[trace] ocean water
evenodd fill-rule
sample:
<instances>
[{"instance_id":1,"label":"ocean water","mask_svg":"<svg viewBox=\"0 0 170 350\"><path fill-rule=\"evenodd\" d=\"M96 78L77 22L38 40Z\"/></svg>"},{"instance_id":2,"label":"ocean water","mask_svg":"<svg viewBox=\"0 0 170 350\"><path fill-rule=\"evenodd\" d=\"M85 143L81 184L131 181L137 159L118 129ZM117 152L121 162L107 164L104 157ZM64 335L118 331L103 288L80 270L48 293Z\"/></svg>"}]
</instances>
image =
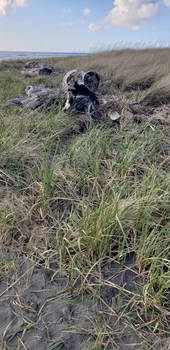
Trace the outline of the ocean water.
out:
<instances>
[{"instance_id":1,"label":"ocean water","mask_svg":"<svg viewBox=\"0 0 170 350\"><path fill-rule=\"evenodd\" d=\"M48 58L63 57L70 56L74 56L87 55L87 53L75 53L51 52L43 52L19 51L0 51L0 61L5 60L20 60L29 59Z\"/></svg>"}]
</instances>

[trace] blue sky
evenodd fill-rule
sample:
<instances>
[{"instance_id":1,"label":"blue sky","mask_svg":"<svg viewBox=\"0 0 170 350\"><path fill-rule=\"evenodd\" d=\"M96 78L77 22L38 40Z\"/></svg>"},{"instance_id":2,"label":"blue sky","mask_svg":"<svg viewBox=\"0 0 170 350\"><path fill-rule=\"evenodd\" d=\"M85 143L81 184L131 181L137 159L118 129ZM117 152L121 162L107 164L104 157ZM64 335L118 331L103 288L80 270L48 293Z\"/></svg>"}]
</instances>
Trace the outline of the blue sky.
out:
<instances>
[{"instance_id":1,"label":"blue sky","mask_svg":"<svg viewBox=\"0 0 170 350\"><path fill-rule=\"evenodd\" d=\"M170 0L68 0L0 0L0 51L4 50L21 51L40 51L63 52L86 52L117 47L157 45L158 46L170 46Z\"/></svg>"}]
</instances>

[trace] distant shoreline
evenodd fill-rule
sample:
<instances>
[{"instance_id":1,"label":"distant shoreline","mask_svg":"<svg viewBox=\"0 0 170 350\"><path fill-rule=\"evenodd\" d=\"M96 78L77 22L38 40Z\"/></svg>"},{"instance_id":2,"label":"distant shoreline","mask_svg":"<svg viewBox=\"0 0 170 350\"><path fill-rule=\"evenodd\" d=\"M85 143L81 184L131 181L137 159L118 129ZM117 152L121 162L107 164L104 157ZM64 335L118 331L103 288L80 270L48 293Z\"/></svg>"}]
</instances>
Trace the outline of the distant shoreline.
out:
<instances>
[{"instance_id":1,"label":"distant shoreline","mask_svg":"<svg viewBox=\"0 0 170 350\"><path fill-rule=\"evenodd\" d=\"M62 57L75 56L84 56L89 54L87 53L83 53L65 52L43 52L25 51L0 51L0 61L7 60L18 60L33 59L52 58Z\"/></svg>"}]
</instances>

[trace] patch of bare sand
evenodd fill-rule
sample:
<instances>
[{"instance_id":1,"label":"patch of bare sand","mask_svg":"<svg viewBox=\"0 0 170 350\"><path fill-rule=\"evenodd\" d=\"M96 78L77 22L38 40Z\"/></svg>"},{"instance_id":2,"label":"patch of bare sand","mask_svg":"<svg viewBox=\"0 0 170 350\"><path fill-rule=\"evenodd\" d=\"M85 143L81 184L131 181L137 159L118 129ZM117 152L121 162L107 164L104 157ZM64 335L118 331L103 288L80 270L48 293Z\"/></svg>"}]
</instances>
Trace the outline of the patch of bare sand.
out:
<instances>
[{"instance_id":1,"label":"patch of bare sand","mask_svg":"<svg viewBox=\"0 0 170 350\"><path fill-rule=\"evenodd\" d=\"M17 266L17 273L9 270L8 277L1 276L0 281L0 338L1 350L20 350L25 349L29 350L66 349L72 350L85 349L97 349L98 335L99 329L102 336L102 341L105 345L105 349L110 350L125 350L138 349L144 345L144 335L137 329L138 317L133 305L137 308L139 291L141 290L142 280L138 273L135 263L135 255L130 253L123 266L113 260L103 265L100 271L95 270L93 274L89 277L89 281L95 285L95 281L101 281L101 283L96 282L96 297L87 292L80 292L81 286L73 287L70 282L68 276L59 272L57 263L53 261L49 268L45 268L41 263L37 264L29 259L17 256L17 253L8 249L1 249L0 254L1 268L2 262L9 266L11 262L15 260L15 266ZM158 340L154 340L154 349L165 349L160 344ZM129 323L127 318L122 317L125 311L129 314Z\"/></svg>"}]
</instances>

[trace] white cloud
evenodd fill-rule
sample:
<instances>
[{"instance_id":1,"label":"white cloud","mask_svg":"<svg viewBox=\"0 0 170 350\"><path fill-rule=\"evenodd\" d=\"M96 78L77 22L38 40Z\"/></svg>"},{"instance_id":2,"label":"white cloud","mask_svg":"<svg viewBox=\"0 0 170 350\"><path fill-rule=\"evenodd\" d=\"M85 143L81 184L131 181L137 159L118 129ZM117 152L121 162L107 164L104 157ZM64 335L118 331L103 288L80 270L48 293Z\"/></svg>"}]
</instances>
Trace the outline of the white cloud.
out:
<instances>
[{"instance_id":1,"label":"white cloud","mask_svg":"<svg viewBox=\"0 0 170 350\"><path fill-rule=\"evenodd\" d=\"M147 20L155 15L158 11L159 4L159 0L115 0L114 2L114 6L109 13L103 20L103 21L98 24L90 24L88 28L92 31L96 31L104 27L106 30L107 28L108 23L119 26L124 27L128 27L134 30L138 30L142 25L144 25ZM164 0L169 3L170 3L170 0Z\"/></svg>"},{"instance_id":2,"label":"white cloud","mask_svg":"<svg viewBox=\"0 0 170 350\"><path fill-rule=\"evenodd\" d=\"M170 0L164 0L165 4L169 7L170 7Z\"/></svg>"},{"instance_id":3,"label":"white cloud","mask_svg":"<svg viewBox=\"0 0 170 350\"><path fill-rule=\"evenodd\" d=\"M0 0L0 14L1 16L5 16L7 13L7 12L9 9L11 5L11 1L9 0Z\"/></svg>"},{"instance_id":4,"label":"white cloud","mask_svg":"<svg viewBox=\"0 0 170 350\"><path fill-rule=\"evenodd\" d=\"M73 22L62 22L58 25L63 28L68 27L72 27L73 26Z\"/></svg>"},{"instance_id":5,"label":"white cloud","mask_svg":"<svg viewBox=\"0 0 170 350\"><path fill-rule=\"evenodd\" d=\"M100 30L101 28L101 24L89 24L89 30L94 32Z\"/></svg>"},{"instance_id":6,"label":"white cloud","mask_svg":"<svg viewBox=\"0 0 170 350\"><path fill-rule=\"evenodd\" d=\"M28 1L26 0L16 0L14 1L15 5L16 6L20 7L24 7L28 6Z\"/></svg>"},{"instance_id":7,"label":"white cloud","mask_svg":"<svg viewBox=\"0 0 170 350\"><path fill-rule=\"evenodd\" d=\"M114 3L115 6L112 8L109 14L106 19L109 22L116 25L124 27L129 27L134 30L138 29L144 24L146 20L150 18L156 14L158 10L158 0L115 0Z\"/></svg>"},{"instance_id":8,"label":"white cloud","mask_svg":"<svg viewBox=\"0 0 170 350\"><path fill-rule=\"evenodd\" d=\"M24 7L28 5L28 1L26 0L0 0L0 16L5 16L12 10L16 9L18 7Z\"/></svg>"},{"instance_id":9,"label":"white cloud","mask_svg":"<svg viewBox=\"0 0 170 350\"><path fill-rule=\"evenodd\" d=\"M91 11L89 8L84 8L83 13L86 17L87 16L90 15Z\"/></svg>"}]
</instances>

